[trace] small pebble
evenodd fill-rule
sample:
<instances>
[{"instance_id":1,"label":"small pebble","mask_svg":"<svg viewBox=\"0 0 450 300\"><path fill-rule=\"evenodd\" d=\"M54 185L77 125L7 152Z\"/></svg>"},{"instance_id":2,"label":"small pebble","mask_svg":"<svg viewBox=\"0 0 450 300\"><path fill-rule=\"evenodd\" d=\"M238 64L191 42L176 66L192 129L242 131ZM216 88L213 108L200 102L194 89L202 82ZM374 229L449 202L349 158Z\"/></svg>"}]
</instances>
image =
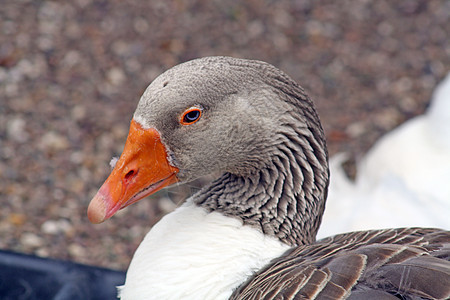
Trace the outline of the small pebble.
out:
<instances>
[{"instance_id":1,"label":"small pebble","mask_svg":"<svg viewBox=\"0 0 450 300\"><path fill-rule=\"evenodd\" d=\"M7 133L9 138L14 141L21 143L23 143L27 141L29 137L28 133L26 131L26 122L23 118L17 117L15 117L8 122L7 127Z\"/></svg>"},{"instance_id":2,"label":"small pebble","mask_svg":"<svg viewBox=\"0 0 450 300\"><path fill-rule=\"evenodd\" d=\"M59 219L61 220L49 220L44 222L41 227L42 232L46 233L47 234L53 234L65 233L72 229L72 225L68 221L64 219Z\"/></svg>"},{"instance_id":3,"label":"small pebble","mask_svg":"<svg viewBox=\"0 0 450 300\"><path fill-rule=\"evenodd\" d=\"M44 242L43 238L42 238L37 235L33 233L25 233L21 235L20 241L24 246L32 248L37 248L42 246L43 244L44 246Z\"/></svg>"}]
</instances>

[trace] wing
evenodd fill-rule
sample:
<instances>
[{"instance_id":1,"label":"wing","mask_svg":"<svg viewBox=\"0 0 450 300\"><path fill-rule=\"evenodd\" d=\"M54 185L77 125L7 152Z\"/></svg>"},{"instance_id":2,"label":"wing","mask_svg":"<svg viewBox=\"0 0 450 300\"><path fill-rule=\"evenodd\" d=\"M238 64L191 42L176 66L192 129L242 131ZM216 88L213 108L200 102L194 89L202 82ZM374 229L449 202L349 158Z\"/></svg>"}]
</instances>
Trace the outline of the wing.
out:
<instances>
[{"instance_id":1,"label":"wing","mask_svg":"<svg viewBox=\"0 0 450 300\"><path fill-rule=\"evenodd\" d=\"M394 229L365 231L342 234L320 240L313 244L294 248L257 273L233 293L230 299L392 299L424 298L429 299L448 299L450 295L450 232L439 229L402 228Z\"/></svg>"}]
</instances>

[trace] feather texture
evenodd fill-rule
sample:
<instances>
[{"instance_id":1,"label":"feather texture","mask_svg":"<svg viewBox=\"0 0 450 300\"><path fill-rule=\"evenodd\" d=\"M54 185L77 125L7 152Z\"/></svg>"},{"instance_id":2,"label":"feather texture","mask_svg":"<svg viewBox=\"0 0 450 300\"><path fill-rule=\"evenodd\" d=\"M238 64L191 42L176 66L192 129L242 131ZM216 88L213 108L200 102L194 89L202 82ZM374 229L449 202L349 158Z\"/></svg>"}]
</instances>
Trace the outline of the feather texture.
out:
<instances>
[{"instance_id":1,"label":"feather texture","mask_svg":"<svg viewBox=\"0 0 450 300\"><path fill-rule=\"evenodd\" d=\"M293 249L286 255L274 261L270 266L259 272L234 292L231 299L340 299L348 297L352 299L373 299L402 297L402 299L447 299L450 295L450 232L438 229L403 228L355 232L339 235L321 240L311 245L301 246Z\"/></svg>"}]
</instances>

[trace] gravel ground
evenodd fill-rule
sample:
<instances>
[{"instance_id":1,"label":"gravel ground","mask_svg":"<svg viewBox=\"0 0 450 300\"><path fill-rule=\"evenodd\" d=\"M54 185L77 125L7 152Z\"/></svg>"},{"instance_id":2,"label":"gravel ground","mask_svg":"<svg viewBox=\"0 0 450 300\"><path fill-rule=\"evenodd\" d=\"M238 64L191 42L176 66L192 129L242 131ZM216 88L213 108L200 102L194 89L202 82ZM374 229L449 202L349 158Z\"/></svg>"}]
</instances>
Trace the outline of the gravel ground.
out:
<instances>
[{"instance_id":1,"label":"gravel ground","mask_svg":"<svg viewBox=\"0 0 450 300\"><path fill-rule=\"evenodd\" d=\"M225 55L265 60L284 70L305 87L315 100L326 131L331 154L344 151L357 159L383 134L408 119L424 111L434 87L450 69L450 1L265 1L261 0L239 1L93 1L89 0L57 1L3 0L0 9L0 202L0 248L125 270L135 249L152 224L196 187L180 186L159 193L154 201L145 200L123 211L104 224L92 226L85 215L88 203L109 173L109 160L121 153L131 117L141 93L158 74L180 62L207 55Z\"/></svg>"}]
</instances>

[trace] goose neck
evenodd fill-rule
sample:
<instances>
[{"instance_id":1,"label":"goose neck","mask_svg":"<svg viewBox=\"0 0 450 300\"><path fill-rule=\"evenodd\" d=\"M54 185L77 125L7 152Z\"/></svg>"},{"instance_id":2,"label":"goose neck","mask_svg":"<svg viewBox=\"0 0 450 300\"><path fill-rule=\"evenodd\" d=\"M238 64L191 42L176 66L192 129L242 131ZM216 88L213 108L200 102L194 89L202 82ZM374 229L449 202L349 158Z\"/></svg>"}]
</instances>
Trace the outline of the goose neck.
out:
<instances>
[{"instance_id":1,"label":"goose neck","mask_svg":"<svg viewBox=\"0 0 450 300\"><path fill-rule=\"evenodd\" d=\"M292 246L313 243L319 226L324 209L328 182L327 152L318 150L325 149L318 144L308 130L301 139L296 132L292 138L286 134L278 141L269 161L264 168L260 168L248 175L242 176L226 173L196 194L193 199L196 204L210 211L219 212L226 216L240 219L245 224L256 228L267 235L275 237L285 244Z\"/></svg>"}]
</instances>

